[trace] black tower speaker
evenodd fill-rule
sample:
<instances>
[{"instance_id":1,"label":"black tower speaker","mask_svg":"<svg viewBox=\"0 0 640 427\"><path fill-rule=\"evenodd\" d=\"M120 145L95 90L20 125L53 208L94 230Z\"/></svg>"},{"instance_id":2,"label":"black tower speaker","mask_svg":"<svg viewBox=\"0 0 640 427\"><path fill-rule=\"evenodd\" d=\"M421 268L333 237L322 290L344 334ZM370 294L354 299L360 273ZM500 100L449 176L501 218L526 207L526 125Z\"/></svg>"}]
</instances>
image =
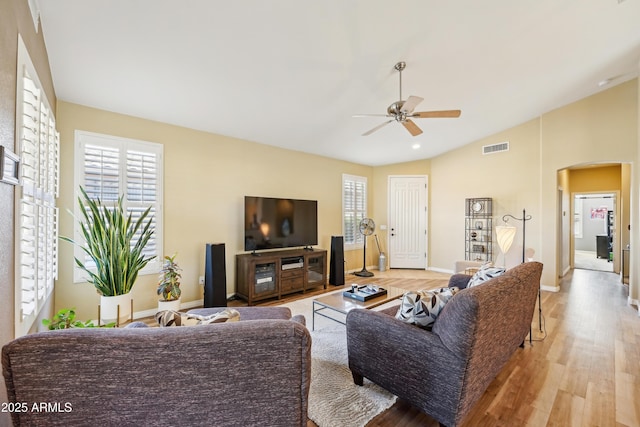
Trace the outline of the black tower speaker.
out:
<instances>
[{"instance_id":1,"label":"black tower speaker","mask_svg":"<svg viewBox=\"0 0 640 427\"><path fill-rule=\"evenodd\" d=\"M206 244L205 267L204 308L213 307L227 307L226 288L225 244L221 243L219 244Z\"/></svg>"},{"instance_id":2,"label":"black tower speaker","mask_svg":"<svg viewBox=\"0 0 640 427\"><path fill-rule=\"evenodd\" d=\"M340 286L344 285L344 240L343 236L332 236L331 239L330 266L329 283L333 285Z\"/></svg>"}]
</instances>

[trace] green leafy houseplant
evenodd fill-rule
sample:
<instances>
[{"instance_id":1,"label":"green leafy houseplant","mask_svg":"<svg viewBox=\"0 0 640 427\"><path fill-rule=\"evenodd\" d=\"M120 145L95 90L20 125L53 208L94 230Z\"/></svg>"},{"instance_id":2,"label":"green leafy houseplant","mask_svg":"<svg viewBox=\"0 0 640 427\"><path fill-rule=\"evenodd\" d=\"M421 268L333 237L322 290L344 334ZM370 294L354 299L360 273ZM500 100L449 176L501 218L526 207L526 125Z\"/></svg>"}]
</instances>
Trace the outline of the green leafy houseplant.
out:
<instances>
[{"instance_id":1,"label":"green leafy houseplant","mask_svg":"<svg viewBox=\"0 0 640 427\"><path fill-rule=\"evenodd\" d=\"M79 320L75 320L76 313L74 308L69 309L63 309L57 312L52 319L43 319L41 323L49 329L47 330L54 330L76 328L91 328L96 327L92 321L83 322ZM109 323L103 327L114 327L116 323Z\"/></svg>"},{"instance_id":2,"label":"green leafy houseplant","mask_svg":"<svg viewBox=\"0 0 640 427\"><path fill-rule=\"evenodd\" d=\"M95 262L95 269L90 266L86 266L83 261L75 257L75 262L77 266L87 273L89 283L93 284L100 295L107 296L125 295L131 291L140 270L156 257L143 254L143 249L153 235L152 222L152 216L148 218L151 207L147 208L138 219L134 221L131 212L127 217L123 204L124 195L119 197L117 203L110 207L103 205L100 199L90 199L84 188L80 187L81 194L78 198L79 209L81 213L79 223L82 236L85 241L84 245L66 237L61 237L61 239L77 245Z\"/></svg>"},{"instance_id":3,"label":"green leafy houseplant","mask_svg":"<svg viewBox=\"0 0 640 427\"><path fill-rule=\"evenodd\" d=\"M157 294L161 296L163 301L173 301L179 299L181 294L180 284L181 274L181 269L175 261L176 253L172 256L165 256L163 266L161 272L157 290Z\"/></svg>"}]
</instances>

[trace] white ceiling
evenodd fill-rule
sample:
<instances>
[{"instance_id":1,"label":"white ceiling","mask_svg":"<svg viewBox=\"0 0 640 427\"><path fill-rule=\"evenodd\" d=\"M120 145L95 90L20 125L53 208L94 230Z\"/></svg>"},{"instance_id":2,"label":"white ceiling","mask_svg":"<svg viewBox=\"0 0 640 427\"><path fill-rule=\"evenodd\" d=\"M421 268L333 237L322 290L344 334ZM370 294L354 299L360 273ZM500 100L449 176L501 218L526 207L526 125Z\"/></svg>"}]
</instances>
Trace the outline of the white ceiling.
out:
<instances>
[{"instance_id":1,"label":"white ceiling","mask_svg":"<svg viewBox=\"0 0 640 427\"><path fill-rule=\"evenodd\" d=\"M432 157L534 118L539 115L637 76L640 68L640 0L402 0L392 1L370 0L234 0L39 0L42 26L57 96L60 100L276 146L371 165L387 164ZM385 113L387 106L398 99L398 73L392 68L398 60L408 63L403 75L403 97L414 95L425 98L415 111L462 109L459 119L414 119L425 133L413 138L399 123L392 123L367 138L360 134L385 121L384 117L352 118L355 113ZM599 87L597 82L614 77L610 85Z\"/></svg>"}]
</instances>

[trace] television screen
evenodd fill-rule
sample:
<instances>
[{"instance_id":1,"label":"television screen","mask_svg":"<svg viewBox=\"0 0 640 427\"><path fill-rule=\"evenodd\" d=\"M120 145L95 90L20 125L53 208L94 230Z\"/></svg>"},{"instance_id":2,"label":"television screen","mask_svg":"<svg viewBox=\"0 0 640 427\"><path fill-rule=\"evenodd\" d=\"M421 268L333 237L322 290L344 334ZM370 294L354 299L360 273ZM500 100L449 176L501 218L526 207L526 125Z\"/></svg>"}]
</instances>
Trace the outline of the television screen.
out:
<instances>
[{"instance_id":1,"label":"television screen","mask_svg":"<svg viewBox=\"0 0 640 427\"><path fill-rule=\"evenodd\" d=\"M292 247L303 247L317 245L317 201L263 197L245 196L244 215L244 250L248 251Z\"/></svg>"}]
</instances>

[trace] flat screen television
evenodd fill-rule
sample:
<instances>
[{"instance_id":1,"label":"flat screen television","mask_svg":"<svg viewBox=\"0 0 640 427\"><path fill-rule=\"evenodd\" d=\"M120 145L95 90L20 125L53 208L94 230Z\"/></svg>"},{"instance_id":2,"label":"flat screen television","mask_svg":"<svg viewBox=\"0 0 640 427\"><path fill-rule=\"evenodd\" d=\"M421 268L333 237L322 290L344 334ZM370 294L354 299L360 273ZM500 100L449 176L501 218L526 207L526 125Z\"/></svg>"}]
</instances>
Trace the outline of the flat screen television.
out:
<instances>
[{"instance_id":1,"label":"flat screen television","mask_svg":"<svg viewBox=\"0 0 640 427\"><path fill-rule=\"evenodd\" d=\"M266 197L245 196L244 205L244 251L251 251L293 247L309 247L318 244L317 229L317 201Z\"/></svg>"}]
</instances>

